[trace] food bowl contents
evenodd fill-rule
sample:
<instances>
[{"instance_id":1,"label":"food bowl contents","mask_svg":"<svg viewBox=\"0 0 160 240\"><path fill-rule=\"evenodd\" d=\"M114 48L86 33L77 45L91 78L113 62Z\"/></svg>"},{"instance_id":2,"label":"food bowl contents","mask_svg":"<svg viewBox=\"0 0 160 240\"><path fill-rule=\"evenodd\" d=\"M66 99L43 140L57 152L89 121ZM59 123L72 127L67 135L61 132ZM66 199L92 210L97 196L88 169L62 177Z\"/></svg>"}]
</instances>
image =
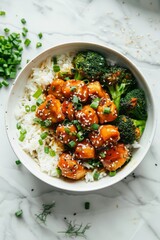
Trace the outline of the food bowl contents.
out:
<instances>
[{"instance_id":1,"label":"food bowl contents","mask_svg":"<svg viewBox=\"0 0 160 240\"><path fill-rule=\"evenodd\" d=\"M16 109L17 129L17 134L19 143L23 150L39 165L41 170L51 176L74 180L85 179L86 182L91 181L98 180L106 175L113 176L127 164L132 159L132 155L135 146L140 146L138 142L144 131L147 118L147 109L145 95L144 91L140 88L136 79L133 75L130 70L112 63L101 54L90 50L86 50L79 52L69 52L65 54L49 57L38 67L34 68L27 82L23 96L20 100Z\"/></svg>"}]
</instances>

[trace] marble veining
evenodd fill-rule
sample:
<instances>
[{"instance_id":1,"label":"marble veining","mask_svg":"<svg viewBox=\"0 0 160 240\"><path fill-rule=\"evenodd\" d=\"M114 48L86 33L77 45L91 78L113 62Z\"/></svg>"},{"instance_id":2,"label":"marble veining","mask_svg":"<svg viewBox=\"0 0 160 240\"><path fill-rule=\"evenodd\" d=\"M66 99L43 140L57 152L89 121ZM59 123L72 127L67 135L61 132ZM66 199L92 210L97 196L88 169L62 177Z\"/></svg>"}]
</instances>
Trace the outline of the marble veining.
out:
<instances>
[{"instance_id":1,"label":"marble veining","mask_svg":"<svg viewBox=\"0 0 160 240\"><path fill-rule=\"evenodd\" d=\"M47 185L36 178L23 166L18 166L14 163L17 158L10 146L7 138L4 126L4 113L9 91L7 88L0 89L0 149L1 153L0 176L0 240L42 240L71 239L60 232L66 229L64 218L85 224L89 223L91 227L86 232L86 239L91 240L101 239L116 240L156 240L160 239L160 230L159 226L160 216L160 168L159 137L160 133L159 118L159 104L158 104L160 84L159 76L160 60L159 56L160 42L160 2L157 0L114 0L110 1L103 0L99 1L95 0L44 0L32 0L24 1L16 0L12 1L6 0L1 0L0 5L0 10L6 11L6 16L0 16L0 35L3 34L3 28L8 27L12 31L21 32L22 25L19 19L24 18L28 21L26 25L29 31L28 36L32 41L31 45L28 49L24 48L22 67L25 66L27 59L31 59L43 50L56 44L72 41L89 41L99 43L110 46L123 53L135 63L147 80L153 92L156 104L157 116L157 127L155 136L150 149L145 158L135 171L122 181L109 188L86 194L75 194L68 192L62 192ZM55 200L55 206L52 213L47 218L46 225L37 220L36 215L41 212L42 204L49 204ZM37 50L35 46L38 40L37 33L43 32L42 47ZM23 209L23 215L20 219L15 217L15 212L20 209ZM83 203L90 202L90 209L86 210ZM79 237L75 239L83 239Z\"/></svg>"}]
</instances>

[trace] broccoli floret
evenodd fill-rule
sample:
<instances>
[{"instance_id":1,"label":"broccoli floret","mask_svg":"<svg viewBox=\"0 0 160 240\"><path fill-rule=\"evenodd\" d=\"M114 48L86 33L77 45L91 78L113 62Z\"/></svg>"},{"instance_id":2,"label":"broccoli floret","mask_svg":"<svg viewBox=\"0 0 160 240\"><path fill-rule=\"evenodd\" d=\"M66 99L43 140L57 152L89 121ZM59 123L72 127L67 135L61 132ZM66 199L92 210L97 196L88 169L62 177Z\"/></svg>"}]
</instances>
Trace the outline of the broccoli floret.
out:
<instances>
[{"instance_id":1,"label":"broccoli floret","mask_svg":"<svg viewBox=\"0 0 160 240\"><path fill-rule=\"evenodd\" d=\"M123 114L127 115L132 118L134 118L140 120L146 120L147 118L146 101L144 91L141 89L135 89L127 93L125 97L121 99L120 104L120 112Z\"/></svg>"},{"instance_id":2,"label":"broccoli floret","mask_svg":"<svg viewBox=\"0 0 160 240\"><path fill-rule=\"evenodd\" d=\"M108 68L103 76L102 80L102 84L107 87L112 98L116 106L118 111L119 111L120 101L121 97L129 91L135 88L137 84L136 80L132 74L129 70L124 68L115 66L112 66Z\"/></svg>"},{"instance_id":3,"label":"broccoli floret","mask_svg":"<svg viewBox=\"0 0 160 240\"><path fill-rule=\"evenodd\" d=\"M120 133L120 141L126 144L133 144L134 141L138 141L142 135L143 132L145 128L146 121L144 120L139 120L131 119L130 117L123 115L119 115L115 122L116 127L117 126Z\"/></svg>"},{"instance_id":4,"label":"broccoli floret","mask_svg":"<svg viewBox=\"0 0 160 240\"><path fill-rule=\"evenodd\" d=\"M100 78L104 72L104 69L106 65L106 62L105 57L98 53L93 51L83 51L85 52L81 52L77 53L77 54L73 60L73 64L76 70L75 79L85 79L85 78L93 80L91 79L94 79L95 80Z\"/></svg>"}]
</instances>

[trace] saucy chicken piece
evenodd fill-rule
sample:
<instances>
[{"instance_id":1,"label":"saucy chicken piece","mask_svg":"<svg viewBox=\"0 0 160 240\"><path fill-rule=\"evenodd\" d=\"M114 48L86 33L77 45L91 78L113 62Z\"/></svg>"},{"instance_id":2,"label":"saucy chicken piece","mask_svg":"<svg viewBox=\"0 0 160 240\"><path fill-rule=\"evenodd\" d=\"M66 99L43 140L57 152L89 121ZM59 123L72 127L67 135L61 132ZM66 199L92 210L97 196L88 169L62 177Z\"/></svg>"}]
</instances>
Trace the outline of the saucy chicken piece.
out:
<instances>
[{"instance_id":1,"label":"saucy chicken piece","mask_svg":"<svg viewBox=\"0 0 160 240\"><path fill-rule=\"evenodd\" d=\"M117 127L112 125L101 125L97 131L94 131L89 134L89 138L93 146L97 149L99 149L105 147L105 146L115 144L120 138L120 134Z\"/></svg>"},{"instance_id":2,"label":"saucy chicken piece","mask_svg":"<svg viewBox=\"0 0 160 240\"><path fill-rule=\"evenodd\" d=\"M95 123L98 123L98 117L96 112L92 107L91 109L90 105L87 105L82 108L82 109L75 112L75 116L76 118L80 123L83 128L90 129L91 125Z\"/></svg>"},{"instance_id":3,"label":"saucy chicken piece","mask_svg":"<svg viewBox=\"0 0 160 240\"><path fill-rule=\"evenodd\" d=\"M92 82L87 85L88 90L89 94L89 97L92 98L98 97L101 98L105 96L106 95L108 95L102 87L100 83L97 81L93 82Z\"/></svg>"},{"instance_id":4,"label":"saucy chicken piece","mask_svg":"<svg viewBox=\"0 0 160 240\"><path fill-rule=\"evenodd\" d=\"M65 144L69 144L69 142L74 141L75 143L77 139L76 134L77 136L77 131L76 127L72 124L73 125L59 125L56 130L56 135L60 142L64 143Z\"/></svg>"},{"instance_id":5,"label":"saucy chicken piece","mask_svg":"<svg viewBox=\"0 0 160 240\"><path fill-rule=\"evenodd\" d=\"M86 102L88 98L88 89L84 82L80 80L67 80L63 86L62 89L63 93L65 97L66 98L68 99L73 97L73 95L78 97L81 102Z\"/></svg>"},{"instance_id":6,"label":"saucy chicken piece","mask_svg":"<svg viewBox=\"0 0 160 240\"><path fill-rule=\"evenodd\" d=\"M95 158L95 150L91 143L90 143L89 139L86 139L82 141L83 142L78 143L76 148L75 151L75 157L78 159L82 159L84 160L91 159Z\"/></svg>"},{"instance_id":7,"label":"saucy chicken piece","mask_svg":"<svg viewBox=\"0 0 160 240\"><path fill-rule=\"evenodd\" d=\"M52 121L52 123L57 123L63 121L65 118L64 114L62 113L61 104L59 100L57 99L52 95L48 95L46 98L46 101L39 106L36 112L36 116L44 121L44 120L48 119Z\"/></svg>"},{"instance_id":8,"label":"saucy chicken piece","mask_svg":"<svg viewBox=\"0 0 160 240\"><path fill-rule=\"evenodd\" d=\"M60 155L58 163L58 167L60 168L62 172L62 176L66 177L71 179L78 180L84 177L86 173L86 171L82 165L77 162L77 161L73 159L71 155L66 153L64 153Z\"/></svg>"},{"instance_id":9,"label":"saucy chicken piece","mask_svg":"<svg viewBox=\"0 0 160 240\"><path fill-rule=\"evenodd\" d=\"M64 98L62 90L62 88L65 83L62 79L54 79L49 88L48 93L48 94L52 94L53 95L58 99L62 101Z\"/></svg>"},{"instance_id":10,"label":"saucy chicken piece","mask_svg":"<svg viewBox=\"0 0 160 240\"><path fill-rule=\"evenodd\" d=\"M62 104L62 111L63 113L66 117L67 118L71 121L74 120L75 116L74 115L74 111L75 111L73 103L68 101L64 101Z\"/></svg>"},{"instance_id":11,"label":"saucy chicken piece","mask_svg":"<svg viewBox=\"0 0 160 240\"><path fill-rule=\"evenodd\" d=\"M110 171L116 171L116 170L124 165L124 163L130 159L130 153L126 146L123 144L118 144L107 150L105 150L99 154L99 158L102 163L104 167L105 168Z\"/></svg>"},{"instance_id":12,"label":"saucy chicken piece","mask_svg":"<svg viewBox=\"0 0 160 240\"><path fill-rule=\"evenodd\" d=\"M99 120L101 124L113 121L117 118L118 115L116 106L112 100L111 102L111 99L107 97L103 97L102 99L101 97L101 101L100 99L99 105L97 109L97 114L99 118Z\"/></svg>"}]
</instances>

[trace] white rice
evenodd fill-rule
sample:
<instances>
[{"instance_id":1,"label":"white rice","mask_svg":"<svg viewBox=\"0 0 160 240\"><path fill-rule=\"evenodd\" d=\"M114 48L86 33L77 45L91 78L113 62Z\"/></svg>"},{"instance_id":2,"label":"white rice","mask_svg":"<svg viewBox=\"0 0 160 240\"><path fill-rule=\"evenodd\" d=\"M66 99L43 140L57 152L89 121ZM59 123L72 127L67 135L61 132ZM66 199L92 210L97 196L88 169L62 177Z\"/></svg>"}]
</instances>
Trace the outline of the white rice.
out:
<instances>
[{"instance_id":1,"label":"white rice","mask_svg":"<svg viewBox=\"0 0 160 240\"><path fill-rule=\"evenodd\" d=\"M25 139L21 142L20 140L19 143L23 150L32 157L33 160L37 162L42 172L44 172L51 176L58 177L59 176L56 170L59 156L63 151L51 137L49 134L43 141L43 145L39 145L40 136L44 131L46 132L50 131L48 129L44 129L38 124L34 124L35 112L26 112L25 107L26 105L31 106L36 105L36 99L32 96L37 90L39 88L45 89L45 87L53 81L55 75L53 69L53 64L51 58L47 58L45 62L42 63L40 67L34 68L32 73L27 82L23 96L20 100L16 109L15 114L16 119L18 123L21 123L21 128L19 131L17 128L17 138L19 138L21 129L25 129L26 131ZM75 53L66 53L68 54L57 56L57 64L63 72L69 71L73 67L72 62ZM94 176L96 169L87 173L85 178L86 182L94 181ZM49 156L51 155L44 152L44 146L46 145L56 153L55 156ZM99 179L107 175L105 172L100 172ZM43 101L44 98L43 93L40 97ZM92 168L90 165L86 168Z\"/></svg>"}]
</instances>

